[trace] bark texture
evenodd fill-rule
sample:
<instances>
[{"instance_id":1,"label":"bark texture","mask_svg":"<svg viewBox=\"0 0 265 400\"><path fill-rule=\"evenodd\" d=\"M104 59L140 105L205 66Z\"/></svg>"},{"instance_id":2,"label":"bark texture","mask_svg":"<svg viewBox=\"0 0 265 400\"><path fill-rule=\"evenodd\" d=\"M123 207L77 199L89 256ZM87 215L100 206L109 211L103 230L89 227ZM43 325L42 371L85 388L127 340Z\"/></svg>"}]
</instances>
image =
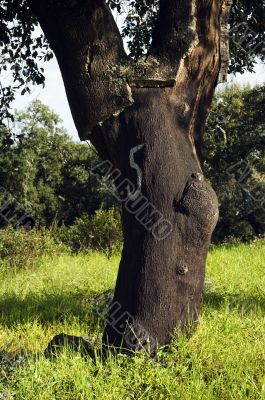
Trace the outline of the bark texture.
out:
<instances>
[{"instance_id":1,"label":"bark texture","mask_svg":"<svg viewBox=\"0 0 265 400\"><path fill-rule=\"evenodd\" d=\"M64 80L70 105L81 139L90 139L103 157L120 170L116 182L123 206L124 247L113 301L104 336L104 342L134 350L142 346L153 352L156 346L168 343L175 329L183 329L198 319L203 289L206 256L212 232L218 219L218 203L215 193L204 179L200 164L200 148L205 124L221 67L221 57L227 64L227 46L221 45L222 40L226 40L227 18L231 6L230 1L212 0L161 0L152 43L147 55L136 65L126 56L118 30L108 8L103 0L75 0L59 1L29 0L58 59ZM158 223L159 214L171 228L167 237L161 238ZM129 193L130 182L137 186L138 193ZM122 179L128 179L126 187ZM135 163L141 173L136 172Z\"/></svg>"},{"instance_id":2,"label":"bark texture","mask_svg":"<svg viewBox=\"0 0 265 400\"><path fill-rule=\"evenodd\" d=\"M197 321L200 308L204 280L205 262L210 238L218 217L218 203L215 193L204 180L191 138L186 127L183 127L176 111L178 97L171 88L161 88L149 89L133 89L134 105L114 120L106 122L100 132L109 145L110 156L125 177L137 185L135 170L131 169L128 162L131 149L138 145L145 144L137 156L137 162L143 172L141 191L142 196L134 200L128 199L123 205L124 246L111 313L112 319L105 330L105 339L116 346L120 345L127 321L131 324L131 328L140 340L140 344L128 330L124 344L135 349L148 344L149 337L152 352L158 344L168 343L175 328L183 329L191 321ZM172 232L164 239L158 241L155 230L148 231L142 224L156 223L157 215L154 210L159 211L165 220L172 224Z\"/></svg>"},{"instance_id":3,"label":"bark texture","mask_svg":"<svg viewBox=\"0 0 265 400\"><path fill-rule=\"evenodd\" d=\"M104 0L29 0L29 4L35 13L47 38L57 58L64 82L67 96L74 120L81 139L85 140L94 127L110 117L117 114L133 103L130 88L127 83L126 76L122 77L119 71L121 64L125 64L127 57L124 50L121 36L110 10Z\"/></svg>"}]
</instances>

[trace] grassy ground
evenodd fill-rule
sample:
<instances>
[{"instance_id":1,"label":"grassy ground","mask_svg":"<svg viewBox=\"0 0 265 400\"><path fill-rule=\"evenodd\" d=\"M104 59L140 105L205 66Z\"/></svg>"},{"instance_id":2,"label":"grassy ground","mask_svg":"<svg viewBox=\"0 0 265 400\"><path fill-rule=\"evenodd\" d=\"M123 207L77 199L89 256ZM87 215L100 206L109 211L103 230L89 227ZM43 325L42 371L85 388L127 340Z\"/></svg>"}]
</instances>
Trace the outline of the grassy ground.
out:
<instances>
[{"instance_id":1,"label":"grassy ground","mask_svg":"<svg viewBox=\"0 0 265 400\"><path fill-rule=\"evenodd\" d=\"M114 286L119 258L115 257L110 260L99 254L56 257L53 261L44 260L38 268L18 270L11 268L0 269L0 399L35 400L67 399L71 400L108 399L181 399L186 400L209 399L265 399L265 247L263 241L257 241L253 244L214 248L208 256L207 277L214 285L204 293L204 303L199 327L191 340L183 337L172 343L170 350L164 357L165 366L146 358L141 353L130 358L123 355L111 356L104 362L98 357L96 363L66 348L56 359L50 360L43 357L42 353L52 336L61 332L92 336L97 344L103 327L91 309L91 301L97 295Z\"/></svg>"}]
</instances>

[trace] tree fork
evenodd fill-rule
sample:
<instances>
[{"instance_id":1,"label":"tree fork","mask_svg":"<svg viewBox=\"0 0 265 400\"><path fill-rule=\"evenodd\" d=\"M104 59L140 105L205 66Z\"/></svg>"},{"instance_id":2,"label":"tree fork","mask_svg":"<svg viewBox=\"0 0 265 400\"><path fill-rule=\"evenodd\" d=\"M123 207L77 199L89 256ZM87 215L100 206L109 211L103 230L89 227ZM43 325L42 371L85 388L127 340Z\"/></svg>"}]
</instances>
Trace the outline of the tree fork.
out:
<instances>
[{"instance_id":1,"label":"tree fork","mask_svg":"<svg viewBox=\"0 0 265 400\"><path fill-rule=\"evenodd\" d=\"M118 306L110 317L104 333L104 342L134 350L142 346L153 352L156 346L168 344L175 329L184 329L193 321L197 321L202 297L206 258L211 235L218 218L218 203L215 193L204 179L200 164L200 148L205 124L221 67L223 74L227 56L227 28L228 18L231 2L218 0L161 0L152 43L146 56L136 64L125 54L121 38L110 11L103 0L82 0L52 1L28 0L35 13L57 57L63 77L70 106L81 140L90 139L103 157L109 160L121 171L122 177L130 180L148 202L145 208L137 214L130 193L122 202L122 216L124 235L124 246L112 305ZM152 224L155 209L172 225L172 230L166 238L159 239L153 230L143 227ZM136 147L140 149L135 155L136 162L141 171L140 188L136 172L130 161L130 153Z\"/></svg>"}]
</instances>

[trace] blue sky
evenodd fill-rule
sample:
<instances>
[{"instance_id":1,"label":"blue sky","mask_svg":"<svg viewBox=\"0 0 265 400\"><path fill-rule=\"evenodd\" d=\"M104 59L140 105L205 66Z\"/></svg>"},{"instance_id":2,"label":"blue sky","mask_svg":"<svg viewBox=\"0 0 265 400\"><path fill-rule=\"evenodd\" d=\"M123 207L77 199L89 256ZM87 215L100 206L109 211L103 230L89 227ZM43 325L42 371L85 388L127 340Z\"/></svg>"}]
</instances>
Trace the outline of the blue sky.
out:
<instances>
[{"instance_id":1,"label":"blue sky","mask_svg":"<svg viewBox=\"0 0 265 400\"><path fill-rule=\"evenodd\" d=\"M62 79L57 62L54 59L49 62L44 64L46 81L45 88L39 87L33 87L31 93L32 94L22 96L17 94L16 100L13 102L12 107L18 109L24 109L32 100L37 99L50 106L54 111L60 115L63 120L63 124L70 134L75 140L79 140L77 133L71 114L67 100ZM243 85L249 83L253 86L259 83L265 82L265 64L259 64L255 69L255 73L246 73L243 75L229 76L228 84L235 82L239 83Z\"/></svg>"}]
</instances>

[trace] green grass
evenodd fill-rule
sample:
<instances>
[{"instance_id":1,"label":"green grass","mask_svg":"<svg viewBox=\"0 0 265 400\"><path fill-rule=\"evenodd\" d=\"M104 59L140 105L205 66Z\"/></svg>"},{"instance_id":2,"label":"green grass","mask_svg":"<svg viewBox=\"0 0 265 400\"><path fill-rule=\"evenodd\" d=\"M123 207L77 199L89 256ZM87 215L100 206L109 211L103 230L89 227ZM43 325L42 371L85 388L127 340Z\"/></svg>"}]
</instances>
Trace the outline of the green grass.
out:
<instances>
[{"instance_id":1,"label":"green grass","mask_svg":"<svg viewBox=\"0 0 265 400\"><path fill-rule=\"evenodd\" d=\"M71 400L108 399L181 399L185 400L210 399L265 399L265 252L264 241L259 240L250 245L241 244L235 246L214 248L209 254L207 266L207 277L214 285L205 292L200 324L191 339L182 337L177 341L173 341L169 352L163 356L165 363L160 364L140 354L130 357L123 355L110 355L104 363L98 353L96 362L66 348L54 359L45 359L42 353L52 336L61 332L89 336L98 344L102 333L102 321L98 321L91 309L91 301L97 295L114 286L116 277L119 257L109 259L97 253L73 256L67 255L42 261L38 268L17 270L4 268L0 269L0 359L1 363L0 382L0 399L35 400L67 399Z\"/></svg>"}]
</instances>

